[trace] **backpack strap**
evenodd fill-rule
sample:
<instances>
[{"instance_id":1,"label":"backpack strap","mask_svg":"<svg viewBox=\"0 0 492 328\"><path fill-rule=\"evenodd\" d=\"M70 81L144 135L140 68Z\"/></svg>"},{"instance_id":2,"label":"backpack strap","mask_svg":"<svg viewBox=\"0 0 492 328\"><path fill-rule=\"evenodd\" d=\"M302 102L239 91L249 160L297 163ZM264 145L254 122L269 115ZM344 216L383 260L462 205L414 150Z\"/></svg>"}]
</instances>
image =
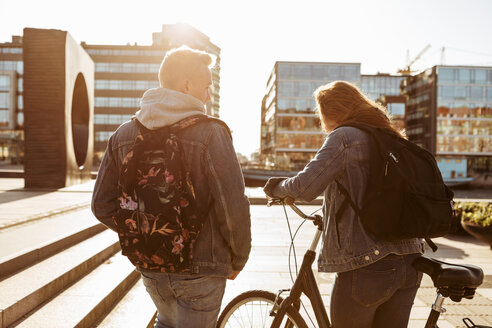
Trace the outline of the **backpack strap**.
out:
<instances>
[{"instance_id":1,"label":"backpack strap","mask_svg":"<svg viewBox=\"0 0 492 328\"><path fill-rule=\"evenodd\" d=\"M438 248L438 246L429 238L424 238L424 239L429 246L432 250L434 252L436 252Z\"/></svg>"},{"instance_id":2,"label":"backpack strap","mask_svg":"<svg viewBox=\"0 0 492 328\"><path fill-rule=\"evenodd\" d=\"M360 210L353 200L351 198L346 188L337 180L335 180L336 183L340 191L344 196L344 200L334 216L338 219L343 213L344 212L347 205L348 203L352 208L358 217L359 216Z\"/></svg>"},{"instance_id":3,"label":"backpack strap","mask_svg":"<svg viewBox=\"0 0 492 328\"><path fill-rule=\"evenodd\" d=\"M134 120L142 133L147 133L162 130L169 129L170 132L176 132L187 128L198 123L208 121L215 122L223 126L226 130L231 138L232 139L231 131L227 124L223 121L217 118L203 114L189 116L171 125L167 126L154 130L147 129L138 119L134 118Z\"/></svg>"}]
</instances>

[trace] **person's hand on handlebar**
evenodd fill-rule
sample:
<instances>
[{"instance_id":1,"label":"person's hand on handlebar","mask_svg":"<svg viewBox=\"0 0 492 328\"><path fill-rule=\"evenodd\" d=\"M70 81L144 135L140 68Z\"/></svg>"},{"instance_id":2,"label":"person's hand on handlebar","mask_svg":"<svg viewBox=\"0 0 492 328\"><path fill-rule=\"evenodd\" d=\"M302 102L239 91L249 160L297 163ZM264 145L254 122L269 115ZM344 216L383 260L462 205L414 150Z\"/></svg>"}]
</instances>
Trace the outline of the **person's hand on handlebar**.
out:
<instances>
[{"instance_id":1,"label":"person's hand on handlebar","mask_svg":"<svg viewBox=\"0 0 492 328\"><path fill-rule=\"evenodd\" d=\"M263 188L263 190L267 196L272 197L270 198L275 198L273 191L278 184L282 181L288 178L284 177L271 177L273 178L269 178L269 179Z\"/></svg>"}]
</instances>

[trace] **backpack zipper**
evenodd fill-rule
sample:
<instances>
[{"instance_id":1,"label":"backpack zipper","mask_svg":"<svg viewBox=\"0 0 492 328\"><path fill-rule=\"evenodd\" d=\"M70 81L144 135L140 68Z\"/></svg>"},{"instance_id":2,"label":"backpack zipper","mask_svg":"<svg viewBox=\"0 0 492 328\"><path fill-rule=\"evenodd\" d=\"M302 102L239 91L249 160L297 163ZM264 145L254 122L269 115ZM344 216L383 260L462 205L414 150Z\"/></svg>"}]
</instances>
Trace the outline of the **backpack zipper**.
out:
<instances>
[{"instance_id":1,"label":"backpack zipper","mask_svg":"<svg viewBox=\"0 0 492 328\"><path fill-rule=\"evenodd\" d=\"M398 163L399 162L397 158L394 154L390 152L388 156L396 163ZM387 176L388 172L389 160L387 160L385 166L385 176Z\"/></svg>"},{"instance_id":2,"label":"backpack zipper","mask_svg":"<svg viewBox=\"0 0 492 328\"><path fill-rule=\"evenodd\" d=\"M399 162L397 158L394 154L390 152L389 155L394 161L396 163L398 163Z\"/></svg>"}]
</instances>

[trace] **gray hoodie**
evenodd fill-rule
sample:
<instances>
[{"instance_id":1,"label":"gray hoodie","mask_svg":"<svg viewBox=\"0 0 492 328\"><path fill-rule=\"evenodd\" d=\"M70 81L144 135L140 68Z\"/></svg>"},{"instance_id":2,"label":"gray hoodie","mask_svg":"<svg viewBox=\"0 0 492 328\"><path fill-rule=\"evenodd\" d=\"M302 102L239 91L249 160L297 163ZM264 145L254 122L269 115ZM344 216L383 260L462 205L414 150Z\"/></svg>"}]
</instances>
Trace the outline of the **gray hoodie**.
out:
<instances>
[{"instance_id":1,"label":"gray hoodie","mask_svg":"<svg viewBox=\"0 0 492 328\"><path fill-rule=\"evenodd\" d=\"M168 125L170 125L191 115L204 114L205 110L204 106L199 100L192 96L174 90L163 88L154 88L146 91L142 97L140 110L136 112L135 117L148 129L153 130Z\"/></svg>"}]
</instances>

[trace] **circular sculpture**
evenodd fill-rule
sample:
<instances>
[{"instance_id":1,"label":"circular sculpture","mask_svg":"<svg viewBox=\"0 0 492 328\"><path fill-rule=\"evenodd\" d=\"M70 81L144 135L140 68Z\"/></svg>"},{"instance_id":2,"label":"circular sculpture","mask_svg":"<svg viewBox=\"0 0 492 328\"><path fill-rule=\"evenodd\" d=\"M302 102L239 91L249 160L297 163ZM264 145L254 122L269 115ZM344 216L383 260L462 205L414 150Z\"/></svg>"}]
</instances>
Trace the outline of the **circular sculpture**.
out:
<instances>
[{"instance_id":1,"label":"circular sculpture","mask_svg":"<svg viewBox=\"0 0 492 328\"><path fill-rule=\"evenodd\" d=\"M89 137L89 125L90 111L86 84L83 74L79 73L76 79L74 89L71 109L72 133L73 144L76 162L80 170L83 169L84 163L85 163L88 151Z\"/></svg>"}]
</instances>

